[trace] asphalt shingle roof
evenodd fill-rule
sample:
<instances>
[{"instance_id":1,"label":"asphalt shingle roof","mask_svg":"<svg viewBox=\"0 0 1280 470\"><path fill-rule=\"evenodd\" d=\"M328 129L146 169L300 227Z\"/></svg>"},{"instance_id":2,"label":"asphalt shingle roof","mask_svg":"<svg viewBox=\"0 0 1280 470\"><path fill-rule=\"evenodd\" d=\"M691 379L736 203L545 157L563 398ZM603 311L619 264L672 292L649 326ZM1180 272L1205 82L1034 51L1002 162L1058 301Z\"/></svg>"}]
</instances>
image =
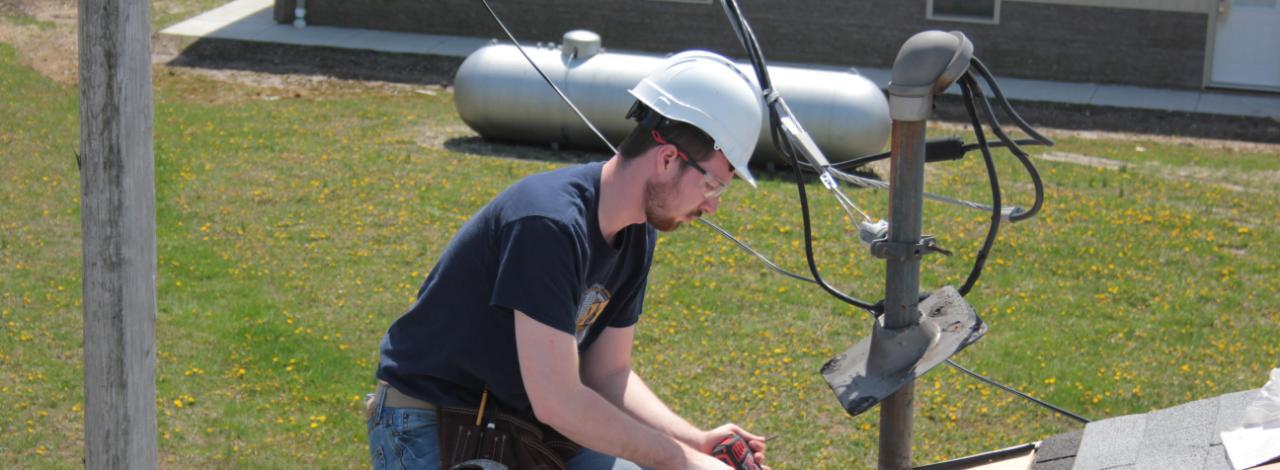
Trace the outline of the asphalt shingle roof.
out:
<instances>
[{"instance_id":1,"label":"asphalt shingle roof","mask_svg":"<svg viewBox=\"0 0 1280 470\"><path fill-rule=\"evenodd\" d=\"M1074 459L1081 442L1083 431L1072 432L1056 435L1042 441L1036 449L1032 468L1039 470L1071 470L1074 463Z\"/></svg>"},{"instance_id":2,"label":"asphalt shingle roof","mask_svg":"<svg viewBox=\"0 0 1280 470\"><path fill-rule=\"evenodd\" d=\"M1083 432L1069 433L1046 439L1041 445L1032 468L1036 470L1054 470L1070 468L1081 470L1133 469L1138 470L1231 470L1219 433L1239 427L1246 407L1259 396L1259 390L1249 390L1201 400L1147 413L1122 416L1088 423ZM1072 448L1072 439L1079 439L1078 448Z\"/></svg>"}]
</instances>

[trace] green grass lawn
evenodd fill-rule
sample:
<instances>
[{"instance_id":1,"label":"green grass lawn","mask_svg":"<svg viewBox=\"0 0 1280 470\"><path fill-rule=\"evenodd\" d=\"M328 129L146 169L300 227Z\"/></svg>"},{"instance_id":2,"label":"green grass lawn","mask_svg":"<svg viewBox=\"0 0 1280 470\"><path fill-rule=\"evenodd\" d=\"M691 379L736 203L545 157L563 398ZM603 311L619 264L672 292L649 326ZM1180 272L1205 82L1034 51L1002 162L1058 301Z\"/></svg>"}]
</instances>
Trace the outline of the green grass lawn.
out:
<instances>
[{"instance_id":1,"label":"green grass lawn","mask_svg":"<svg viewBox=\"0 0 1280 470\"><path fill-rule=\"evenodd\" d=\"M457 119L449 92L414 93L405 88L373 87L276 99L248 86L162 70L154 83L158 261L157 379L161 462L166 467L358 468L367 462L361 397L371 390L379 337L404 309L450 236L473 211L518 177L564 165L548 150L480 143ZM1248 152L1151 141L1084 139L1063 135L1053 150L1115 161L1105 168L1039 157L1048 197L1041 217L1003 229L984 276L968 300L991 326L990 334L956 358L960 363L1094 419L1144 411L1262 385L1280 352L1280 296L1276 260L1280 252L1280 152ZM661 237L638 337L636 366L673 408L701 426L733 421L763 434L784 436L770 446L773 468L849 468L875 465L877 413L847 417L817 372L823 362L869 333L869 319L810 285L778 277L715 233L695 225ZM82 338L77 91L20 66L15 49L0 43L0 432L0 468L69 468L81 466L83 409ZM1080 426L941 367L917 383L915 457L920 464L1036 440ZM764 178L758 190L735 184L714 219L794 271L805 268L795 190L783 174ZM819 253L825 275L834 285L874 302L883 294L883 264L854 241L834 201L813 189ZM925 230L958 255L926 258L923 287L962 283L986 225L983 213L927 202ZM980 157L930 167L928 189L983 201L988 197ZM999 154L1007 204L1030 205L1030 183L1009 155ZM886 192L850 189L852 199L878 217L886 216Z\"/></svg>"}]
</instances>

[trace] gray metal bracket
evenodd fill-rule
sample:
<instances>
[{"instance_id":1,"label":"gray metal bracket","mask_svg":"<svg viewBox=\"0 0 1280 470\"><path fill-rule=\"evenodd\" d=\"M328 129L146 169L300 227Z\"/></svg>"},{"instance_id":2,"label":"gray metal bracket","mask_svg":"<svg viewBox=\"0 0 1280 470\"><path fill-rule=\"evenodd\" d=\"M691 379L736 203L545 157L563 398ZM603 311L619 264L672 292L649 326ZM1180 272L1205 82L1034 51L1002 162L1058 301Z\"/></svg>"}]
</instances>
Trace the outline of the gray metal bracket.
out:
<instances>
[{"instance_id":1,"label":"gray metal bracket","mask_svg":"<svg viewBox=\"0 0 1280 470\"><path fill-rule=\"evenodd\" d=\"M940 247L933 236L926 235L921 237L920 243L903 243L891 242L884 238L878 239L871 242L870 249L873 256L883 259L896 260L920 260L926 253L935 252L948 256L953 255L950 251Z\"/></svg>"},{"instance_id":2,"label":"gray metal bracket","mask_svg":"<svg viewBox=\"0 0 1280 470\"><path fill-rule=\"evenodd\" d=\"M855 416L871 408L909 382L922 375L983 336L988 328L953 286L947 286L932 294L919 305L919 324L899 329L885 329L878 320L871 335L844 352L832 357L820 371L848 414Z\"/></svg>"}]
</instances>

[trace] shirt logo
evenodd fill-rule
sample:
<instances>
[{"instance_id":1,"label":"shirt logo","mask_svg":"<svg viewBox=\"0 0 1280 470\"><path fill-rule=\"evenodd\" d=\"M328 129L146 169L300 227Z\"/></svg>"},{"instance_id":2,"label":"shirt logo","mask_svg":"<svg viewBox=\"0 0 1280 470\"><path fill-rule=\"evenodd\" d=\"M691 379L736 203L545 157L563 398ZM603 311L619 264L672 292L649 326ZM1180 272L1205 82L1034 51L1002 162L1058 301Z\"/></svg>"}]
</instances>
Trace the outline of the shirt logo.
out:
<instances>
[{"instance_id":1,"label":"shirt logo","mask_svg":"<svg viewBox=\"0 0 1280 470\"><path fill-rule=\"evenodd\" d=\"M597 284L588 289L584 293L577 312L576 331L576 338L578 343L581 343L585 337L587 332L596 321L605 309L611 297L610 292L601 285Z\"/></svg>"}]
</instances>

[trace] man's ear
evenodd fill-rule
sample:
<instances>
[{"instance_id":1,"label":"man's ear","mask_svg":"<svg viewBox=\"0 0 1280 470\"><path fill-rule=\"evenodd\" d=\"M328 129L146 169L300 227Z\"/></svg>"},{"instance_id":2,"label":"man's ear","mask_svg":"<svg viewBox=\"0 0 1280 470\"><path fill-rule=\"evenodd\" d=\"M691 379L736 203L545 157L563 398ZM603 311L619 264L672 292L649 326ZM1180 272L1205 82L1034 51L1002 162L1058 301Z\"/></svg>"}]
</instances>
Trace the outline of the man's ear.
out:
<instances>
[{"instance_id":1,"label":"man's ear","mask_svg":"<svg viewBox=\"0 0 1280 470\"><path fill-rule=\"evenodd\" d=\"M679 164L675 161L678 157L674 146L670 145L658 145L650 149L655 160L656 170L659 175L668 171L670 166Z\"/></svg>"}]
</instances>

